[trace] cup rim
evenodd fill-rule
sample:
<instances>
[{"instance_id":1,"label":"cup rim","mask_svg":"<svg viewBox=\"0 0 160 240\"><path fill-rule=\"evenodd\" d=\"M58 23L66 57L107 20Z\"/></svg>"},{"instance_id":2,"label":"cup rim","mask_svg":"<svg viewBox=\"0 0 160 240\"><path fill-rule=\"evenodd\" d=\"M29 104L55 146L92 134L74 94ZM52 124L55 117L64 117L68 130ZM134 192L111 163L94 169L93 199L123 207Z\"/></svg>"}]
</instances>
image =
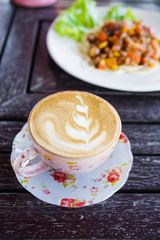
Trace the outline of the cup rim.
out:
<instances>
[{"instance_id":1,"label":"cup rim","mask_svg":"<svg viewBox=\"0 0 160 240\"><path fill-rule=\"evenodd\" d=\"M95 156L100 154L106 151L106 150L111 148L118 139L120 135L122 129L122 125L121 120L118 113L114 107L106 100L94 94L83 91L69 90L67 91L63 91L54 93L47 96L42 99L36 103L36 104L32 109L29 115L28 120L28 128L30 135L35 143L37 145L41 148L49 153L54 155L57 156L65 158L76 159L81 159ZM54 95L59 95L67 92L70 93L70 92L77 93L83 93L94 96L94 97L99 99L100 98L103 102L107 103L114 113L114 115L116 118L119 124L119 128L117 129L117 133L108 147L97 153L91 154L87 156L74 156L67 156L59 154L52 152L37 142L33 135L31 131L30 125L30 121L33 110L45 99L51 98Z\"/></svg>"}]
</instances>

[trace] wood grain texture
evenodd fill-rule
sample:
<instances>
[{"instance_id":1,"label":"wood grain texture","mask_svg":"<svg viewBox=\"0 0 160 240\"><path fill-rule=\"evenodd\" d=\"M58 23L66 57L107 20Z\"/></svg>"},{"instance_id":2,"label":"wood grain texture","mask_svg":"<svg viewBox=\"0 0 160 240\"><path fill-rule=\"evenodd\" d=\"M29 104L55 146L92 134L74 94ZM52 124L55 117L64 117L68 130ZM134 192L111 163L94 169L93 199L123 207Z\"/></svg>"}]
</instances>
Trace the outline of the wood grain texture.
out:
<instances>
[{"instance_id":1,"label":"wood grain texture","mask_svg":"<svg viewBox=\"0 0 160 240\"><path fill-rule=\"evenodd\" d=\"M148 190L151 191L160 191L159 175L159 171L158 170L156 170L160 168L160 156L134 156L133 163L133 165L127 181L122 190L134 190L135 192L138 190L142 190L147 192Z\"/></svg>"},{"instance_id":2,"label":"wood grain texture","mask_svg":"<svg viewBox=\"0 0 160 240\"><path fill-rule=\"evenodd\" d=\"M111 94L98 92L96 94L108 101L115 107L119 114L123 122L130 121L135 122L155 122L160 123L160 98L158 92L156 96L146 95L140 95L134 96L136 95ZM12 98L0 106L0 120L6 119L5 120L9 119L16 120L20 119L26 121L31 110L38 101L45 97L49 95L49 93L38 94L34 93L35 94L21 94ZM92 90L91 93L95 93Z\"/></svg>"},{"instance_id":3,"label":"wood grain texture","mask_svg":"<svg viewBox=\"0 0 160 240\"><path fill-rule=\"evenodd\" d=\"M4 55L0 67L0 88L1 90L0 103L2 103L21 93L25 92L27 84L29 74L32 55L37 27L37 24L32 17L32 16L25 11L21 10L23 11L18 11L15 17L11 31L7 42L4 51Z\"/></svg>"},{"instance_id":4,"label":"wood grain texture","mask_svg":"<svg viewBox=\"0 0 160 240\"><path fill-rule=\"evenodd\" d=\"M123 124L123 131L128 137L131 143L133 153L138 154L160 154L160 128L158 124ZM17 122L11 121L9 122L5 121L1 121L0 124L0 151L7 152L11 150L12 143L13 139L15 136L21 129L25 122Z\"/></svg>"},{"instance_id":5,"label":"wood grain texture","mask_svg":"<svg viewBox=\"0 0 160 240\"><path fill-rule=\"evenodd\" d=\"M160 154L160 132L160 128L158 124L123 124L123 126L122 131L127 135L130 140L132 148L133 153L136 154Z\"/></svg>"},{"instance_id":6,"label":"wood grain texture","mask_svg":"<svg viewBox=\"0 0 160 240\"><path fill-rule=\"evenodd\" d=\"M3 121L1 122L0 123L0 151L5 152L10 152L12 148L12 143L15 136L20 130L23 127L24 123L25 122L9 122Z\"/></svg>"},{"instance_id":7,"label":"wood grain texture","mask_svg":"<svg viewBox=\"0 0 160 240\"><path fill-rule=\"evenodd\" d=\"M145 9L144 8L152 10L159 11L158 7L160 6L159 0L155 0L154 2L149 0L140 0L142 1L136 0L117 0L116 2L124 3L122 4L129 6L127 5L135 7L141 8ZM55 6L57 8L61 9L66 8L72 4L73 2L73 0L59 0ZM108 1L101 0L97 0L97 5L100 6L105 6L109 4L112 4L113 2L113 0L106 0Z\"/></svg>"},{"instance_id":8,"label":"wood grain texture","mask_svg":"<svg viewBox=\"0 0 160 240\"><path fill-rule=\"evenodd\" d=\"M0 57L2 54L2 50L4 46L8 31L8 30L12 17L14 11L14 7L12 5L3 3L0 2Z\"/></svg>"},{"instance_id":9,"label":"wood grain texture","mask_svg":"<svg viewBox=\"0 0 160 240\"><path fill-rule=\"evenodd\" d=\"M150 239L159 240L160 222L160 194L117 194L100 204L98 204L88 207L76 209L68 209L59 207L41 202L30 194L19 193L21 194L0 194L0 218L4 219L1 223L1 227L0 238L10 239L14 238L19 239L37 239L41 238L46 239L89 239L93 238L98 239L144 239L148 240Z\"/></svg>"},{"instance_id":10,"label":"wood grain texture","mask_svg":"<svg viewBox=\"0 0 160 240\"><path fill-rule=\"evenodd\" d=\"M7 190L23 189L23 188L19 183L16 178L15 174L11 166L10 161L10 154L1 154L0 157L0 190L9 191Z\"/></svg>"},{"instance_id":11,"label":"wood grain texture","mask_svg":"<svg viewBox=\"0 0 160 240\"><path fill-rule=\"evenodd\" d=\"M149 191L160 191L159 177L159 173L158 169L160 168L160 156L135 156L134 159L133 166L128 179L126 183L121 190L123 191L127 190L134 191L141 190L146 192ZM0 157L0 191L6 192L5 191L20 189L24 189L23 188L19 183L16 178L15 174L11 166L10 161L10 154L1 154Z\"/></svg>"}]
</instances>

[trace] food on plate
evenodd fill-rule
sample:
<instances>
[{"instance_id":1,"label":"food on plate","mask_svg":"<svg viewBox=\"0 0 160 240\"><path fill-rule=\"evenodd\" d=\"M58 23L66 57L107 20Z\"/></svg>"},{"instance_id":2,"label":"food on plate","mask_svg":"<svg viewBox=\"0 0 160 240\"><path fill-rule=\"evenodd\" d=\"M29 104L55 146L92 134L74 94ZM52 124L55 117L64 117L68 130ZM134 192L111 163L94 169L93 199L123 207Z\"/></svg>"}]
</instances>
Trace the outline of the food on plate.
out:
<instances>
[{"instance_id":1,"label":"food on plate","mask_svg":"<svg viewBox=\"0 0 160 240\"><path fill-rule=\"evenodd\" d=\"M55 24L54 28L57 33L61 36L67 36L77 41L80 41L83 37L86 32L90 29L93 28L99 24L100 24L101 19L97 16L95 12L95 8L96 2L92 0L76 0L71 6L71 7L61 13L58 18Z\"/></svg>"},{"instance_id":2,"label":"food on plate","mask_svg":"<svg viewBox=\"0 0 160 240\"><path fill-rule=\"evenodd\" d=\"M158 61L160 57L160 40L158 39L150 28L142 24L142 21L138 20L134 20L133 22L127 22L123 20L119 21L114 20L105 22L102 26L87 35L83 41L82 46L86 50L86 54L90 59L90 63L94 65L97 69L110 69L115 70L119 68L119 66L124 65L135 66L142 65L146 67L154 67Z\"/></svg>"},{"instance_id":3,"label":"food on plate","mask_svg":"<svg viewBox=\"0 0 160 240\"><path fill-rule=\"evenodd\" d=\"M130 67L136 69L136 67L142 67L145 69L150 69L157 65L160 58L160 41L150 27L144 25L142 21L135 16L130 8L125 10L120 8L119 4L110 7L105 15L98 15L95 10L96 2L92 0L76 0L72 5L72 6L60 14L54 26L55 31L61 36L66 36L80 42L79 49L84 58L88 60L89 63L98 69L109 70L116 70L122 67Z\"/></svg>"}]
</instances>

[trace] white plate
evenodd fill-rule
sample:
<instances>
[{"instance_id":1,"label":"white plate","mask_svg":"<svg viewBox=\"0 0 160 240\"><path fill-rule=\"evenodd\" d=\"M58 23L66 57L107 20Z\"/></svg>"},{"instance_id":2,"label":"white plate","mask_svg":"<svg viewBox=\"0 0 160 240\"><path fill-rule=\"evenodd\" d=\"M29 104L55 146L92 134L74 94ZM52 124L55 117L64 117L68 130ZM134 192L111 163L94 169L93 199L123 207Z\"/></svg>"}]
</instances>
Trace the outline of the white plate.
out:
<instances>
[{"instance_id":1,"label":"white plate","mask_svg":"<svg viewBox=\"0 0 160 240\"><path fill-rule=\"evenodd\" d=\"M130 171L132 166L133 158L131 150L129 141L125 134L121 134L118 142L116 147L113 152L110 156L102 165L95 169L87 173L74 176L57 171L53 169L49 171L39 175L33 177L27 178L15 174L20 184L37 198L49 203L66 207L80 207L94 204L105 200L112 196L116 192L124 185L127 180ZM25 124L21 131L17 134L13 142L12 148L11 159L12 168L17 155L21 153L25 149L32 145L28 137L28 126L29 125ZM36 160L40 160L39 158Z\"/></svg>"},{"instance_id":2,"label":"white plate","mask_svg":"<svg viewBox=\"0 0 160 240\"><path fill-rule=\"evenodd\" d=\"M124 71L110 72L105 71L96 69L90 66L89 65L78 52L77 46L77 42L73 41L73 40L66 37L61 37L55 32L53 26L55 21L51 25L48 31L46 42L49 53L53 60L64 70L70 74L82 80L95 85L112 89L127 91L139 92L158 91L160 90L160 69L158 70L144 71L140 73L128 73ZM160 26L159 28L160 20L160 14L156 12L144 10L137 9L133 8L133 12L138 18L143 19L145 25L147 25L153 28L157 34L160 33ZM107 11L107 7L96 7L97 14L101 13L105 13Z\"/></svg>"}]
</instances>

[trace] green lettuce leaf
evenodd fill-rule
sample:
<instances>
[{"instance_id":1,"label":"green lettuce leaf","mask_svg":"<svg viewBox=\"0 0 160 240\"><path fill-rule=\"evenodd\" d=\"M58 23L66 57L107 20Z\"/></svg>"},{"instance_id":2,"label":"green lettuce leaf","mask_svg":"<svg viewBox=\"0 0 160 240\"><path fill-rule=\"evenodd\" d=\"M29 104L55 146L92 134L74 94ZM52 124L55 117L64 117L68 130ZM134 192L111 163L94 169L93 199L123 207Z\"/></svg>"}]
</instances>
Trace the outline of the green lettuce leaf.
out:
<instances>
[{"instance_id":1,"label":"green lettuce leaf","mask_svg":"<svg viewBox=\"0 0 160 240\"><path fill-rule=\"evenodd\" d=\"M137 19L138 19L133 13L131 9L132 8L128 8L126 13L123 17L124 20L129 21L133 21Z\"/></svg>"},{"instance_id":2,"label":"green lettuce leaf","mask_svg":"<svg viewBox=\"0 0 160 240\"><path fill-rule=\"evenodd\" d=\"M92 28L96 26L100 23L100 20L96 14L95 11L96 2L93 0L76 0L72 5L72 6L59 15L58 19L55 24L54 27L55 31L61 35L59 36L67 36L77 41L80 41L85 33L89 30L88 29Z\"/></svg>"},{"instance_id":3,"label":"green lettuce leaf","mask_svg":"<svg viewBox=\"0 0 160 240\"><path fill-rule=\"evenodd\" d=\"M110 21L108 20L112 20L121 21L119 20L132 21L137 19L137 18L133 13L131 9L132 8L128 8L124 14L121 13L121 8L120 10L121 5L119 4L117 4L113 6L110 6L108 11L105 17L105 20Z\"/></svg>"},{"instance_id":4,"label":"green lettuce leaf","mask_svg":"<svg viewBox=\"0 0 160 240\"><path fill-rule=\"evenodd\" d=\"M55 31L61 36L67 36L77 41L81 41L84 35L89 29L93 28L98 25L102 24L103 21L115 20L119 21L123 19L123 20L130 21L137 19L132 12L132 11L129 7L124 14L121 14L120 6L122 5L118 4L113 6L110 6L108 11L106 15L104 16L97 16L96 12L95 11L96 1L92 0L76 0L69 8L61 13L58 18L54 26Z\"/></svg>"},{"instance_id":5,"label":"green lettuce leaf","mask_svg":"<svg viewBox=\"0 0 160 240\"><path fill-rule=\"evenodd\" d=\"M119 21L122 20L122 16L123 17L120 13L120 6L122 5L119 4L117 4L113 6L110 6L107 13L105 17L105 20L115 20Z\"/></svg>"}]
</instances>

